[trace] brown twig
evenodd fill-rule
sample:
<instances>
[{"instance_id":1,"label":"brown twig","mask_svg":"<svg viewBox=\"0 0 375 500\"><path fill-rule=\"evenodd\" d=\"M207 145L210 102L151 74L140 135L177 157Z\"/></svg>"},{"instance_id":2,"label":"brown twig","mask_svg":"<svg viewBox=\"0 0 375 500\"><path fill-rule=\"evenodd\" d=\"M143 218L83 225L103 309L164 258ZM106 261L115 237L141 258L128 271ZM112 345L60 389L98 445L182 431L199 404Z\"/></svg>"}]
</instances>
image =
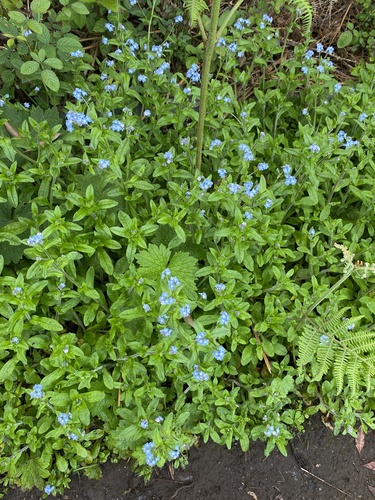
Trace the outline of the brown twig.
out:
<instances>
[{"instance_id":1,"label":"brown twig","mask_svg":"<svg viewBox=\"0 0 375 500\"><path fill-rule=\"evenodd\" d=\"M272 373L272 370L267 356L262 346L262 353L263 359L270 374ZM251 327L250 327L256 339L258 344L261 345L261 341L259 336L257 332L251 326Z\"/></svg>"},{"instance_id":2,"label":"brown twig","mask_svg":"<svg viewBox=\"0 0 375 500\"><path fill-rule=\"evenodd\" d=\"M317 479L327 485L335 489L345 495L348 496L348 494L342 490L327 482L321 478L312 473L305 469L306 468L301 467L300 469L306 473L310 475L316 479Z\"/></svg>"}]
</instances>

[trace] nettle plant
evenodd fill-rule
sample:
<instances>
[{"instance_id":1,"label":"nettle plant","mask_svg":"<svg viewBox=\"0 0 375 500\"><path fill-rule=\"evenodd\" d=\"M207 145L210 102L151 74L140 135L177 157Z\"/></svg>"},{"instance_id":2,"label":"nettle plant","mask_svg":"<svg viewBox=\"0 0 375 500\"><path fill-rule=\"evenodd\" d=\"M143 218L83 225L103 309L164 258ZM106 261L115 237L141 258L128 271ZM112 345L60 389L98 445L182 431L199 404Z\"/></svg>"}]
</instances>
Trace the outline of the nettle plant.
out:
<instances>
[{"instance_id":1,"label":"nettle plant","mask_svg":"<svg viewBox=\"0 0 375 500\"><path fill-rule=\"evenodd\" d=\"M134 467L146 477L170 460L177 467L186 463L188 450L199 436L229 446L237 440L245 451L255 438L266 442L266 456L277 446L283 454L295 428L301 430L306 417L320 410L333 414L337 431L353 432L358 421L373 428L373 383L369 375L367 387L352 369L347 391L346 374L330 361L333 343L356 351L356 325L371 332L374 278L345 274L335 242L343 243L370 262L374 228L373 204L374 65L359 67L356 81L345 85L334 78L333 48L314 44L296 47L293 59L286 60L270 15L242 11L216 41L208 88L200 170L196 160L201 71L199 53L187 57L185 69L173 71L173 45L168 38L152 40L151 31L122 20L120 13L108 13L97 70L84 77L79 71L70 86L61 115L42 103L26 106L10 96L0 99L0 244L2 249L0 287L0 432L0 469L3 484L44 490L46 495L64 491L73 471L82 471L90 478L100 477L100 462L132 457ZM315 313L316 318L332 315L332 331L306 328ZM372 337L369 333L359 353L371 369ZM173 30L185 30L181 14L175 15ZM276 72L267 70L276 55L282 61ZM348 319L341 324L338 318L343 308ZM322 345L328 358L322 369ZM300 338L303 349L297 362ZM307 348L310 333L314 346Z\"/></svg>"}]
</instances>

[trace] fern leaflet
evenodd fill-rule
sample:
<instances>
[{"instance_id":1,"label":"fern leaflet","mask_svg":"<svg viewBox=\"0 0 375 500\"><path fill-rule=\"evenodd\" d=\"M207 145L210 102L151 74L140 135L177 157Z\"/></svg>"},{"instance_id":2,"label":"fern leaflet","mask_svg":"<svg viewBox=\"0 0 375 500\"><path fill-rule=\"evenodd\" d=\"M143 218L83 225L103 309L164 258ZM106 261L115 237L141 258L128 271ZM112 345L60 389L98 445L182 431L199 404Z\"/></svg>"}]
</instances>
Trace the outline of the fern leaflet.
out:
<instances>
[{"instance_id":1,"label":"fern leaflet","mask_svg":"<svg viewBox=\"0 0 375 500\"><path fill-rule=\"evenodd\" d=\"M297 8L301 12L301 16L303 25L304 33L308 33L311 29L314 11L312 6L309 1L310 0L289 0L289 4L290 3Z\"/></svg>"},{"instance_id":2,"label":"fern leaflet","mask_svg":"<svg viewBox=\"0 0 375 500\"><path fill-rule=\"evenodd\" d=\"M198 19L203 12L204 10L208 9L208 7L205 1L206 0L185 0L185 7L188 13L189 19L189 23L191 27L195 27L196 24Z\"/></svg>"}]
</instances>

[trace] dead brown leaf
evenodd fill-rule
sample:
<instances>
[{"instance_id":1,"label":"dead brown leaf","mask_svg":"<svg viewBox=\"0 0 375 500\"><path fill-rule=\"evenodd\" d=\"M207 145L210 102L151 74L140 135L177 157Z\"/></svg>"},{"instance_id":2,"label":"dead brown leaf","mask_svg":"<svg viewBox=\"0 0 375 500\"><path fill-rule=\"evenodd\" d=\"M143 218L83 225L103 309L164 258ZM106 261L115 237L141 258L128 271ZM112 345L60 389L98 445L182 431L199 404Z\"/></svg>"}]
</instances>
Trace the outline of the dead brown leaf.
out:
<instances>
[{"instance_id":1,"label":"dead brown leaf","mask_svg":"<svg viewBox=\"0 0 375 500\"><path fill-rule=\"evenodd\" d=\"M374 470L375 472L375 461L372 461L368 463L363 465L365 467L371 470Z\"/></svg>"},{"instance_id":2,"label":"dead brown leaf","mask_svg":"<svg viewBox=\"0 0 375 500\"><path fill-rule=\"evenodd\" d=\"M16 129L11 125L7 122L4 125L8 132L12 137L19 137L20 135Z\"/></svg>"},{"instance_id":3,"label":"dead brown leaf","mask_svg":"<svg viewBox=\"0 0 375 500\"><path fill-rule=\"evenodd\" d=\"M365 441L365 434L361 425L358 430L357 435L355 441L355 445L357 450L360 455L364 447Z\"/></svg>"},{"instance_id":4,"label":"dead brown leaf","mask_svg":"<svg viewBox=\"0 0 375 500\"><path fill-rule=\"evenodd\" d=\"M368 484L368 488L372 495L375 497L375 488L369 485Z\"/></svg>"}]
</instances>

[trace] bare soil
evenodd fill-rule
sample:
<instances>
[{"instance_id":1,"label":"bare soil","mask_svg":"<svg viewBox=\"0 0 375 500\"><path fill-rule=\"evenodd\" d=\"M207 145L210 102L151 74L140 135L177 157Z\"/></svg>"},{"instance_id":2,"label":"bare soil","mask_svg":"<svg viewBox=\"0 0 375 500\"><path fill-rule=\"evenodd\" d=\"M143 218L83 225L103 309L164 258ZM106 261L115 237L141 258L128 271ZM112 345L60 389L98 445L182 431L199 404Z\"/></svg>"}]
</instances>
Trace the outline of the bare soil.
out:
<instances>
[{"instance_id":1,"label":"bare soil","mask_svg":"<svg viewBox=\"0 0 375 500\"><path fill-rule=\"evenodd\" d=\"M131 472L129 465L124 461L103 464L103 476L101 480L93 481L84 477L74 476L68 489L63 496L56 496L58 500L242 500L369 500L375 498L375 471L370 470L362 465L375 460L375 434L372 430L366 437L363 451L359 454L356 448L354 439L349 436L334 436L330 430L324 426L319 417L315 415L307 425L305 433L297 434L288 448L288 456L284 457L278 452L273 452L268 458L264 458L264 444L255 442L247 453L243 453L237 444L230 450L211 442L189 450L189 463L185 470L175 470L172 478L170 469L166 466L162 469L156 469L149 483L145 484L143 479ZM25 493L19 490L14 490L4 496L5 500L41 500L41 492L35 491Z\"/></svg>"}]
</instances>

